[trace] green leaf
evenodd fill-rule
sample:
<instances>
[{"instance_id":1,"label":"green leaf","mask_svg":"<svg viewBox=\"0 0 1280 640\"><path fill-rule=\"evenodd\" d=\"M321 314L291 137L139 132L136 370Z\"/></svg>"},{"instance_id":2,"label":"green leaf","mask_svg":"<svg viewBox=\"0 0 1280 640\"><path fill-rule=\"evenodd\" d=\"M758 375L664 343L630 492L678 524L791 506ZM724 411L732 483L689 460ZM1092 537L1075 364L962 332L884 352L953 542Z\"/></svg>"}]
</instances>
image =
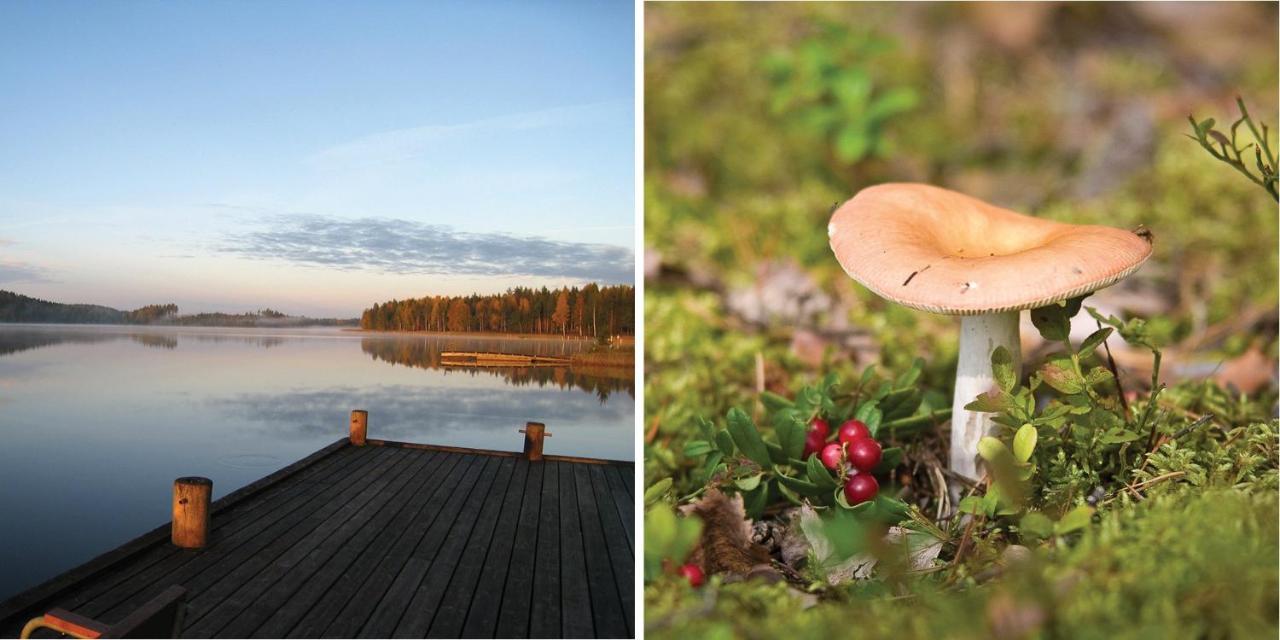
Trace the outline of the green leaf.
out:
<instances>
[{"instance_id":1,"label":"green leaf","mask_svg":"<svg viewBox=\"0 0 1280 640\"><path fill-rule=\"evenodd\" d=\"M1090 388L1114 380L1114 377L1110 370L1104 367L1096 367L1086 374L1085 382Z\"/></svg>"},{"instance_id":2,"label":"green leaf","mask_svg":"<svg viewBox=\"0 0 1280 640\"><path fill-rule=\"evenodd\" d=\"M673 479L669 477L658 481L645 490L644 497L644 502L647 507L658 501L666 494L673 484Z\"/></svg>"},{"instance_id":3,"label":"green leaf","mask_svg":"<svg viewBox=\"0 0 1280 640\"><path fill-rule=\"evenodd\" d=\"M895 524L908 516L910 509L906 503L900 500L882 493L876 495L873 501L879 516L889 524Z\"/></svg>"},{"instance_id":4,"label":"green leaf","mask_svg":"<svg viewBox=\"0 0 1280 640\"><path fill-rule=\"evenodd\" d=\"M771 414L780 410L794 408L794 403L789 399L775 393L768 391L764 391L759 395L763 404Z\"/></svg>"},{"instance_id":5,"label":"green leaf","mask_svg":"<svg viewBox=\"0 0 1280 640\"><path fill-rule=\"evenodd\" d=\"M1008 349L1003 346L999 346L991 353L992 370L994 379L1001 390L1007 393L1011 392L1017 386L1018 378L1012 367L1012 356Z\"/></svg>"},{"instance_id":6,"label":"green leaf","mask_svg":"<svg viewBox=\"0 0 1280 640\"><path fill-rule=\"evenodd\" d=\"M1045 364L1040 371L1045 383L1059 392L1066 394L1076 394L1084 390L1084 381L1079 378L1073 369L1052 361Z\"/></svg>"},{"instance_id":7,"label":"green leaf","mask_svg":"<svg viewBox=\"0 0 1280 640\"><path fill-rule=\"evenodd\" d=\"M838 135L836 141L836 157L846 163L854 163L865 157L870 147L870 141L865 130L860 122L845 126Z\"/></svg>"},{"instance_id":8,"label":"green leaf","mask_svg":"<svg viewBox=\"0 0 1280 640\"><path fill-rule=\"evenodd\" d=\"M1103 444L1118 444L1137 440L1141 437L1138 433L1128 430L1120 428L1114 428L1109 430L1099 438L1099 442Z\"/></svg>"},{"instance_id":9,"label":"green leaf","mask_svg":"<svg viewBox=\"0 0 1280 640\"><path fill-rule=\"evenodd\" d=\"M993 462L1011 454L1004 443L997 439L989 436L983 436L978 443L978 452L981 457L989 462Z\"/></svg>"},{"instance_id":10,"label":"green leaf","mask_svg":"<svg viewBox=\"0 0 1280 640\"><path fill-rule=\"evenodd\" d=\"M957 506L957 511L964 513L968 513L977 515L985 512L982 506L982 498L974 495L970 495L962 499Z\"/></svg>"},{"instance_id":11,"label":"green leaf","mask_svg":"<svg viewBox=\"0 0 1280 640\"><path fill-rule=\"evenodd\" d=\"M1042 539L1050 537L1053 533L1054 529L1054 524L1051 519L1046 516L1042 513L1035 511L1031 511L1024 515L1019 523L1019 530L1025 536L1034 539Z\"/></svg>"},{"instance_id":12,"label":"green leaf","mask_svg":"<svg viewBox=\"0 0 1280 640\"><path fill-rule=\"evenodd\" d=\"M910 387L916 383L921 375L924 367L926 363L923 358L915 358L910 369L902 374L895 380L894 385L895 389L902 389Z\"/></svg>"},{"instance_id":13,"label":"green leaf","mask_svg":"<svg viewBox=\"0 0 1280 640\"><path fill-rule=\"evenodd\" d=\"M737 451L732 438L727 429L722 429L715 433L715 442L719 450L726 456L732 456Z\"/></svg>"},{"instance_id":14,"label":"green leaf","mask_svg":"<svg viewBox=\"0 0 1280 640\"><path fill-rule=\"evenodd\" d=\"M701 479L704 484L709 483L716 474L719 467L723 466L721 463L724 456L720 451L717 450L708 455L702 467L702 477Z\"/></svg>"},{"instance_id":15,"label":"green leaf","mask_svg":"<svg viewBox=\"0 0 1280 640\"><path fill-rule=\"evenodd\" d=\"M770 468L773 463L768 450L755 424L745 412L735 407L729 410L727 417L729 435L736 446L748 458L763 468Z\"/></svg>"},{"instance_id":16,"label":"green leaf","mask_svg":"<svg viewBox=\"0 0 1280 640\"><path fill-rule=\"evenodd\" d=\"M1038 431L1032 424L1025 424L1016 432L1013 443L1013 449L1014 457L1020 462L1027 462L1030 458L1036 446L1038 438Z\"/></svg>"},{"instance_id":17,"label":"green leaf","mask_svg":"<svg viewBox=\"0 0 1280 640\"><path fill-rule=\"evenodd\" d=\"M882 96L874 100L867 113L869 118L877 120L910 110L917 104L917 94L909 88L903 87L896 87L888 91Z\"/></svg>"},{"instance_id":18,"label":"green leaf","mask_svg":"<svg viewBox=\"0 0 1280 640\"><path fill-rule=\"evenodd\" d=\"M734 481L736 487L741 491L748 492L757 488L760 484L764 474L762 473L757 473L748 477L739 478Z\"/></svg>"},{"instance_id":19,"label":"green leaf","mask_svg":"<svg viewBox=\"0 0 1280 640\"><path fill-rule=\"evenodd\" d=\"M820 497L826 494L830 489L821 488L813 483L804 480L783 475L778 475L777 480L782 485L801 495L812 497Z\"/></svg>"},{"instance_id":20,"label":"green leaf","mask_svg":"<svg viewBox=\"0 0 1280 640\"><path fill-rule=\"evenodd\" d=\"M1003 413L1008 411L1011 406L1010 398L1007 393L994 391L982 394L964 406L965 410L993 413Z\"/></svg>"},{"instance_id":21,"label":"green leaf","mask_svg":"<svg viewBox=\"0 0 1280 640\"><path fill-rule=\"evenodd\" d=\"M799 459L803 452L807 429L804 423L792 416L791 419L782 419L774 425L779 440L779 444L783 452L788 459Z\"/></svg>"},{"instance_id":22,"label":"green leaf","mask_svg":"<svg viewBox=\"0 0 1280 640\"><path fill-rule=\"evenodd\" d=\"M771 464L776 465L785 465L790 463L791 459L787 457L781 446L766 440L764 442Z\"/></svg>"},{"instance_id":23,"label":"green leaf","mask_svg":"<svg viewBox=\"0 0 1280 640\"><path fill-rule=\"evenodd\" d=\"M1090 354L1107 339L1114 330L1108 326L1091 333L1081 344L1078 350L1078 354L1080 358L1086 357Z\"/></svg>"},{"instance_id":24,"label":"green leaf","mask_svg":"<svg viewBox=\"0 0 1280 640\"><path fill-rule=\"evenodd\" d=\"M822 491L829 491L838 487L839 483L819 460L819 456L815 455L809 458L806 467L806 472L810 483Z\"/></svg>"},{"instance_id":25,"label":"green leaf","mask_svg":"<svg viewBox=\"0 0 1280 640\"><path fill-rule=\"evenodd\" d=\"M698 429L704 440L710 441L714 439L714 428L711 422L701 416L696 416L694 421Z\"/></svg>"},{"instance_id":26,"label":"green leaf","mask_svg":"<svg viewBox=\"0 0 1280 640\"><path fill-rule=\"evenodd\" d=\"M1067 308L1060 303L1056 303L1047 306L1030 310L1030 317L1034 325L1046 340L1062 342L1068 339L1070 328L1070 322Z\"/></svg>"},{"instance_id":27,"label":"green leaf","mask_svg":"<svg viewBox=\"0 0 1280 640\"><path fill-rule=\"evenodd\" d=\"M768 500L768 484L762 484L752 490L743 493L744 508L748 517L753 519L757 519L761 517Z\"/></svg>"},{"instance_id":28,"label":"green leaf","mask_svg":"<svg viewBox=\"0 0 1280 640\"><path fill-rule=\"evenodd\" d=\"M710 453L713 449L712 444L704 440L690 440L684 444L683 453L686 458L696 458Z\"/></svg>"},{"instance_id":29,"label":"green leaf","mask_svg":"<svg viewBox=\"0 0 1280 640\"><path fill-rule=\"evenodd\" d=\"M1068 512L1059 520L1054 528L1056 535L1063 535L1086 527L1090 522L1094 509L1086 505L1081 505Z\"/></svg>"}]
</instances>

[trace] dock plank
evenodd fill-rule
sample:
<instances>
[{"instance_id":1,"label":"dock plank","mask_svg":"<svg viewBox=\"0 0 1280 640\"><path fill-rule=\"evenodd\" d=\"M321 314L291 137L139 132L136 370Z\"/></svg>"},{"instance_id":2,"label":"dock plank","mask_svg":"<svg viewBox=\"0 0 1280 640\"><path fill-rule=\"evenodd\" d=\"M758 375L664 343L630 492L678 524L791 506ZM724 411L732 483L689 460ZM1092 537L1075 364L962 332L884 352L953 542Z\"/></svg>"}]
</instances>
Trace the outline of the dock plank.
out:
<instances>
[{"instance_id":1,"label":"dock plank","mask_svg":"<svg viewBox=\"0 0 1280 640\"><path fill-rule=\"evenodd\" d=\"M623 637L635 636L634 619L634 565L633 544L614 506L614 502L604 468L597 467L580 467L589 474L597 505L603 541L609 557L609 562L626 624ZM625 549L616 542L625 539L628 543Z\"/></svg>"},{"instance_id":2,"label":"dock plank","mask_svg":"<svg viewBox=\"0 0 1280 640\"><path fill-rule=\"evenodd\" d=\"M538 530L538 546L533 579L534 583L529 624L529 636L539 638L557 638L562 636L561 587L560 521L559 462L544 462L541 507Z\"/></svg>"},{"instance_id":3,"label":"dock plank","mask_svg":"<svg viewBox=\"0 0 1280 640\"><path fill-rule=\"evenodd\" d=\"M534 581L534 569L538 543L544 464L530 464L516 530L512 544L508 576L505 580L499 605L496 627L491 633L486 633L485 620L480 619L475 623L476 637L482 636L510 638L528 636L530 612ZM482 614L473 609L469 617L482 619Z\"/></svg>"},{"instance_id":4,"label":"dock plank","mask_svg":"<svg viewBox=\"0 0 1280 640\"><path fill-rule=\"evenodd\" d=\"M459 535L465 542L465 548L456 556L456 563L448 577L445 572L446 566L433 566L431 573L420 589L420 597L415 600L402 620L398 633L403 637L451 638L460 636L469 608L476 595L476 589L501 513L516 465L516 459L508 458L502 461L480 512L469 533Z\"/></svg>"},{"instance_id":5,"label":"dock plank","mask_svg":"<svg viewBox=\"0 0 1280 640\"><path fill-rule=\"evenodd\" d=\"M203 550L180 550L168 542L167 527L159 527L94 560L0 604L0 637L15 636L27 619L57 606L110 625L173 584L189 589L185 637L626 637L634 634L633 464L558 456L534 462L513 453L372 440L360 447L339 442L213 503L209 543Z\"/></svg>"},{"instance_id":6,"label":"dock plank","mask_svg":"<svg viewBox=\"0 0 1280 640\"><path fill-rule=\"evenodd\" d=\"M363 533L372 533L374 538L366 544L358 543L343 546L328 563L284 602L280 604L268 619L250 635L256 638L282 638L309 617L326 619L317 621L318 628L323 629L327 624L329 608L322 601L343 602L352 596L376 563L396 540L433 494L433 490L461 460L461 455L444 453L432 461L430 472L421 474L416 483L407 487L409 495L402 508L394 511L388 521L384 516L370 522ZM361 571L365 566L370 571Z\"/></svg>"},{"instance_id":7,"label":"dock plank","mask_svg":"<svg viewBox=\"0 0 1280 640\"><path fill-rule=\"evenodd\" d=\"M562 636L566 638L595 638L592 610L593 604L588 579L585 545L575 480L572 465L558 464L560 499L561 585L561 606Z\"/></svg>"},{"instance_id":8,"label":"dock plank","mask_svg":"<svg viewBox=\"0 0 1280 640\"><path fill-rule=\"evenodd\" d=\"M584 554L595 638L624 638L630 636L614 576L614 570L590 472L585 465L574 465L572 469L582 531Z\"/></svg>"},{"instance_id":9,"label":"dock plank","mask_svg":"<svg viewBox=\"0 0 1280 640\"><path fill-rule=\"evenodd\" d=\"M287 598L292 594L341 547L375 517L382 508L399 493L430 460L430 456L410 456L393 470L394 477L385 477L386 485L373 484L357 498L350 501L321 526L314 529L291 547L271 565L240 585L236 590L202 619L190 625L192 635L201 636L221 635L245 638Z\"/></svg>"},{"instance_id":10,"label":"dock plank","mask_svg":"<svg viewBox=\"0 0 1280 640\"><path fill-rule=\"evenodd\" d=\"M469 469L460 489L452 495L440 513L436 516L412 552L407 557L401 556L390 558L392 569L398 568L393 581L378 603L372 614L354 637L369 637L384 638L391 637L402 616L406 613L419 585L439 552L442 544L462 512L477 508L472 494L482 484L486 486L497 463L497 459L486 459ZM326 630L326 637L330 637L334 629ZM350 637L344 633L339 637ZM483 493L475 493L478 498Z\"/></svg>"}]
</instances>

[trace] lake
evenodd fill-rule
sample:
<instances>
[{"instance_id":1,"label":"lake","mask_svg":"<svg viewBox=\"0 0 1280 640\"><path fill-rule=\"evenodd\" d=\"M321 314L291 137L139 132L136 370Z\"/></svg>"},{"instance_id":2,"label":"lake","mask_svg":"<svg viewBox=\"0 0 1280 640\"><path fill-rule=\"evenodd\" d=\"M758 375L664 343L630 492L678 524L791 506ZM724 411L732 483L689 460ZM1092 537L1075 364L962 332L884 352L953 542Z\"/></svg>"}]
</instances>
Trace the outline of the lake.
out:
<instances>
[{"instance_id":1,"label":"lake","mask_svg":"<svg viewBox=\"0 0 1280 640\"><path fill-rule=\"evenodd\" d=\"M369 410L369 438L518 451L524 441L518 431L528 420L547 424L546 453L627 460L634 460L634 380L629 369L539 367L507 368L450 366L439 355L445 351L485 351L568 356L591 347L587 341L368 334L338 329L249 329L64 325L0 325L0 594L0 601L170 520L172 480L195 474L213 479L215 499L346 436L351 409Z\"/></svg>"}]
</instances>

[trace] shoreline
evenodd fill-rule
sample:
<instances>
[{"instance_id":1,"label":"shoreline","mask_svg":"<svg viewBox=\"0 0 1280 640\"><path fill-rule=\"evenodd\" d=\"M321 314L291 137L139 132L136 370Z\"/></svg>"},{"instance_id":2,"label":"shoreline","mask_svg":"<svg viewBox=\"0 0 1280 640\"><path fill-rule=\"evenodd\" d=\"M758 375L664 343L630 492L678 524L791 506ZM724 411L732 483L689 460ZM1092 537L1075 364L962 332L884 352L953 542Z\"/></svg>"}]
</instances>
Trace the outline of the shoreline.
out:
<instances>
[{"instance_id":1,"label":"shoreline","mask_svg":"<svg viewBox=\"0 0 1280 640\"><path fill-rule=\"evenodd\" d=\"M450 332L428 331L388 330L375 330L347 327L343 327L339 329L344 332L377 335L475 338L499 338L517 340L549 340L567 342L595 342L594 338L574 335L564 336L552 334L511 333L493 332ZM627 340L626 346L633 349L634 343L634 336L624 336Z\"/></svg>"}]
</instances>

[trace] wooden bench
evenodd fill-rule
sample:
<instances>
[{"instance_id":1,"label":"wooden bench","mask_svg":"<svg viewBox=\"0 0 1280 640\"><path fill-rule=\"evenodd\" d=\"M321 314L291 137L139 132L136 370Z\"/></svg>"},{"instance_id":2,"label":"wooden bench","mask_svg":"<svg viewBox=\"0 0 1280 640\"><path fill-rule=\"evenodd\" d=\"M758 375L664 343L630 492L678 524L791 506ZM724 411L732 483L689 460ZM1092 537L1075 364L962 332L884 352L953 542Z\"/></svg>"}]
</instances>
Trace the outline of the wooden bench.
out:
<instances>
[{"instance_id":1,"label":"wooden bench","mask_svg":"<svg viewBox=\"0 0 1280 640\"><path fill-rule=\"evenodd\" d=\"M116 624L110 625L61 609L53 609L42 616L34 618L27 623L20 634L22 639L31 638L33 633L40 629L48 629L70 637L85 639L110 638L178 638L182 627L187 590L179 586L172 586L134 611Z\"/></svg>"}]
</instances>

